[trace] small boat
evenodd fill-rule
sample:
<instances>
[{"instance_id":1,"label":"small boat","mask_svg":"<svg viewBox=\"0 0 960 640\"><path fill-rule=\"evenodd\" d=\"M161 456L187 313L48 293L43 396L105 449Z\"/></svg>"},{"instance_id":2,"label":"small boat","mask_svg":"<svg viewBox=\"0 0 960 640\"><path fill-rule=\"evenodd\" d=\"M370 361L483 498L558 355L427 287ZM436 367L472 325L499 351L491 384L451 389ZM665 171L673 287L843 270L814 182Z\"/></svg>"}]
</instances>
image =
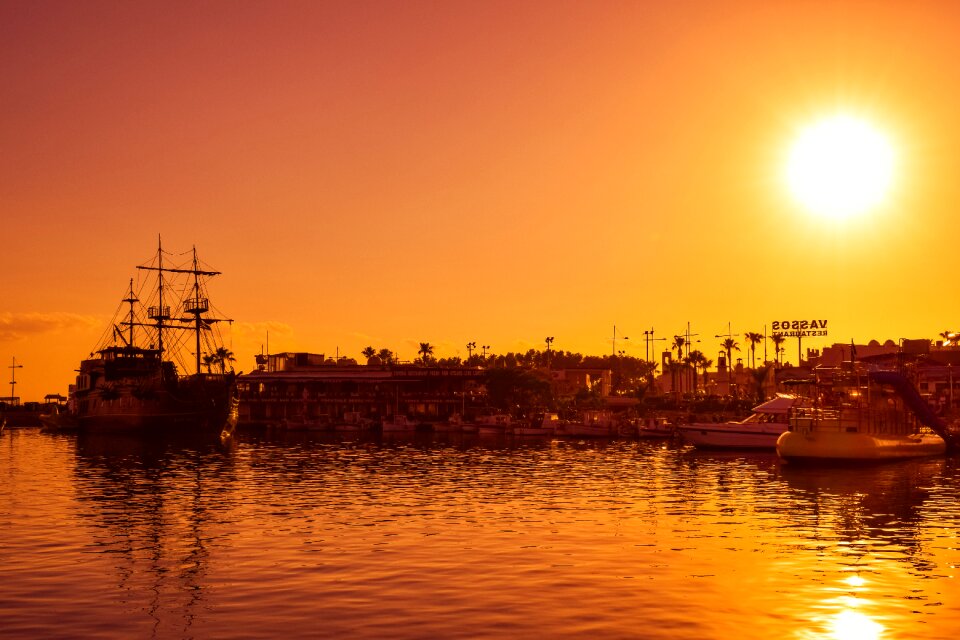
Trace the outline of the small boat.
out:
<instances>
[{"instance_id":1,"label":"small boat","mask_svg":"<svg viewBox=\"0 0 960 640\"><path fill-rule=\"evenodd\" d=\"M669 422L667 418L662 416L651 416L640 420L637 424L636 436L640 438L654 439L659 438L672 438L676 432L675 426Z\"/></svg>"},{"instance_id":2,"label":"small boat","mask_svg":"<svg viewBox=\"0 0 960 640\"><path fill-rule=\"evenodd\" d=\"M408 417L400 414L394 414L393 416L383 419L381 424L382 432L385 433L412 432L416 430L417 424Z\"/></svg>"},{"instance_id":3,"label":"small boat","mask_svg":"<svg viewBox=\"0 0 960 640\"><path fill-rule=\"evenodd\" d=\"M710 422L699 422L677 426L676 431L686 443L700 448L764 449L775 450L778 438L788 429L787 413L797 400L796 395L786 394L779 394L774 398L754 407L750 416L740 421Z\"/></svg>"},{"instance_id":4,"label":"small boat","mask_svg":"<svg viewBox=\"0 0 960 640\"><path fill-rule=\"evenodd\" d=\"M303 414L293 416L289 416L282 421L282 428L288 431L328 431L332 429L332 425L329 416L325 415L316 417L307 416Z\"/></svg>"},{"instance_id":5,"label":"small boat","mask_svg":"<svg viewBox=\"0 0 960 640\"><path fill-rule=\"evenodd\" d=\"M619 434L619 427L618 422L609 411L599 410L588 410L583 412L581 420L569 422L560 426L557 430L557 435L580 437L612 437Z\"/></svg>"},{"instance_id":6,"label":"small boat","mask_svg":"<svg viewBox=\"0 0 960 640\"><path fill-rule=\"evenodd\" d=\"M528 422L524 422L518 423L513 426L513 434L520 436L551 436L555 434L557 427L560 423L559 416L555 413L541 413L535 415L533 419Z\"/></svg>"},{"instance_id":7,"label":"small boat","mask_svg":"<svg viewBox=\"0 0 960 640\"><path fill-rule=\"evenodd\" d=\"M949 437L944 423L933 412L907 377L895 371L859 371L835 375L826 385L818 384L813 403L792 408L789 417L789 429L778 438L776 449L780 457L789 461L874 461L941 455L947 450L947 444L943 436Z\"/></svg>"},{"instance_id":8,"label":"small boat","mask_svg":"<svg viewBox=\"0 0 960 640\"><path fill-rule=\"evenodd\" d=\"M346 433L356 433L371 430L374 423L370 418L365 417L359 412L346 412L341 420L335 422L333 426L334 431Z\"/></svg>"},{"instance_id":9,"label":"small boat","mask_svg":"<svg viewBox=\"0 0 960 640\"><path fill-rule=\"evenodd\" d=\"M459 433L463 431L463 420L460 414L455 413L450 415L448 419L444 421L433 423L432 428L435 433Z\"/></svg>"},{"instance_id":10,"label":"small boat","mask_svg":"<svg viewBox=\"0 0 960 640\"><path fill-rule=\"evenodd\" d=\"M457 423L459 426L459 432L466 434L474 434L478 433L478 424L474 421L464 419L462 416L457 415ZM451 416L451 420L454 418Z\"/></svg>"},{"instance_id":11,"label":"small boat","mask_svg":"<svg viewBox=\"0 0 960 640\"><path fill-rule=\"evenodd\" d=\"M477 432L482 435L502 435L508 432L512 426L512 420L510 415L506 414L491 414L478 417L477 422Z\"/></svg>"},{"instance_id":12,"label":"small boat","mask_svg":"<svg viewBox=\"0 0 960 640\"><path fill-rule=\"evenodd\" d=\"M45 432L53 432L76 431L79 427L79 423L75 417L67 412L61 412L55 404L49 413L42 414L38 417L41 423L41 430Z\"/></svg>"}]
</instances>

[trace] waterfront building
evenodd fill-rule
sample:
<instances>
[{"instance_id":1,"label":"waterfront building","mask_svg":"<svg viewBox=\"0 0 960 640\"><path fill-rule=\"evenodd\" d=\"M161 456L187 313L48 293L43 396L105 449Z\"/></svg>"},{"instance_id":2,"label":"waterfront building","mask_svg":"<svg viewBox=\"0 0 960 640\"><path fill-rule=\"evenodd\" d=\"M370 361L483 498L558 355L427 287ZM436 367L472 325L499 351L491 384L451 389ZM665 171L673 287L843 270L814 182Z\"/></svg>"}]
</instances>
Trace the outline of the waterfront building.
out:
<instances>
[{"instance_id":1,"label":"waterfront building","mask_svg":"<svg viewBox=\"0 0 960 640\"><path fill-rule=\"evenodd\" d=\"M325 358L323 354L300 353L282 353L267 355L263 367L237 379L240 402L238 423L242 425L279 426L290 418L303 418L314 422L335 424L350 416L360 416L376 421L396 415L402 415L421 422L444 421L452 415L478 410L485 396L482 386L485 370L476 368L402 365L384 365L374 358L368 365L359 365L353 360Z\"/></svg>"},{"instance_id":2,"label":"waterfront building","mask_svg":"<svg viewBox=\"0 0 960 640\"><path fill-rule=\"evenodd\" d=\"M257 369L239 377L236 385L240 402L238 424L248 426L279 427L292 420L308 422L319 427L359 418L377 423L395 416L403 416L421 424L445 422L455 415L472 418L490 408L485 384L487 368L459 366L428 366L405 364L384 364L375 356L365 365L357 364L355 360L302 352L257 355ZM611 393L612 372L608 369L580 368L541 370L550 382L553 398L561 402L570 401L581 390L594 391L600 399L617 404Z\"/></svg>"}]
</instances>

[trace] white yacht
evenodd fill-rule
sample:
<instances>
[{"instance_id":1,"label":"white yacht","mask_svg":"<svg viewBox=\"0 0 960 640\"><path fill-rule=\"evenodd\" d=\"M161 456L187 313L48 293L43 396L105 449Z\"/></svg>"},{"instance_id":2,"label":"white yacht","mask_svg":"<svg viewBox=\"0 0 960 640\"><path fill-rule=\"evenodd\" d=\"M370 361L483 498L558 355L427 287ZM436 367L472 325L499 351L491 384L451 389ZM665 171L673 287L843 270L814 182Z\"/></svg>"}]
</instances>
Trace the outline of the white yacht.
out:
<instances>
[{"instance_id":1,"label":"white yacht","mask_svg":"<svg viewBox=\"0 0 960 640\"><path fill-rule=\"evenodd\" d=\"M778 439L788 428L787 413L796 401L796 396L788 394L778 394L777 396L753 408L751 415L740 421L710 422L699 422L677 426L676 430L685 442L699 448L768 449L772 451L776 448Z\"/></svg>"}]
</instances>

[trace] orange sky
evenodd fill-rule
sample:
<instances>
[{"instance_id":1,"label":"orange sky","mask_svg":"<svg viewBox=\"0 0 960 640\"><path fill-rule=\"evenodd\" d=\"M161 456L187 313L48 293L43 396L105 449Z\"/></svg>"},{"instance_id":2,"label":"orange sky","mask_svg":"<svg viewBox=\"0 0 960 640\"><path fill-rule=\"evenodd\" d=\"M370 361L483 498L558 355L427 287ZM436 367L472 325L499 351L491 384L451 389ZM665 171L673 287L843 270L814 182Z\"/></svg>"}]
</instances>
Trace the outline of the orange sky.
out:
<instances>
[{"instance_id":1,"label":"orange sky","mask_svg":"<svg viewBox=\"0 0 960 640\"><path fill-rule=\"evenodd\" d=\"M368 343L412 359L421 340L437 345L438 356L464 354L471 339L498 352L542 348L545 335L555 336L554 349L607 353L613 324L632 340L617 346L642 357L644 328L666 337L692 326L709 358L719 351L717 333L759 331L774 319L827 318L831 336L808 344L935 336L960 318L960 298L952 293L958 259L953 247L960 127L957 123L960 8L950 3L726 2L483 2L0 2L0 189L4 238L0 261L0 364L20 361L18 393L26 400L65 390L80 359L94 347L135 266L149 259L159 233L173 252L196 246L207 263L224 272L211 291L220 307L236 320L232 336L238 369L249 370L270 325L272 349L357 354ZM865 117L893 139L899 159L895 189L887 205L849 224L832 223L805 213L791 201L781 178L786 150L797 128L840 110ZM8 393L9 370L1 369L0 396Z\"/></svg>"}]
</instances>

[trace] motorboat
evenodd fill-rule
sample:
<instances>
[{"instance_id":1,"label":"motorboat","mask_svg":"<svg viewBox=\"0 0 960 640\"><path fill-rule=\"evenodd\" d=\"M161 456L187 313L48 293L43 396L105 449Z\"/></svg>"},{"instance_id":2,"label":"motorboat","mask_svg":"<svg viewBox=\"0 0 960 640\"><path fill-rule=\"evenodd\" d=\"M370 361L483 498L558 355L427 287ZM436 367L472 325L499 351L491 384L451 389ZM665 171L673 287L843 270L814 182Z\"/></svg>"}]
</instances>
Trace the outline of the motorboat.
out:
<instances>
[{"instance_id":1,"label":"motorboat","mask_svg":"<svg viewBox=\"0 0 960 640\"><path fill-rule=\"evenodd\" d=\"M395 414L385 419L381 422L382 433L411 432L415 431L417 424L407 416L400 414Z\"/></svg>"},{"instance_id":2,"label":"motorboat","mask_svg":"<svg viewBox=\"0 0 960 640\"><path fill-rule=\"evenodd\" d=\"M313 417L303 414L289 416L282 421L282 428L288 431L326 431L331 430L332 426L328 415Z\"/></svg>"},{"instance_id":3,"label":"motorboat","mask_svg":"<svg viewBox=\"0 0 960 640\"><path fill-rule=\"evenodd\" d=\"M790 394L778 394L777 396L754 407L751 414L745 419L738 421L697 422L677 426L676 431L685 443L701 448L762 449L775 450L778 438L788 429L787 413L797 400L797 396Z\"/></svg>"},{"instance_id":4,"label":"motorboat","mask_svg":"<svg viewBox=\"0 0 960 640\"><path fill-rule=\"evenodd\" d=\"M355 433L365 431L369 431L373 425L373 420L364 416L360 412L355 411L351 412L345 412L340 420L334 422L333 427L334 431L346 433Z\"/></svg>"},{"instance_id":5,"label":"motorboat","mask_svg":"<svg viewBox=\"0 0 960 640\"><path fill-rule=\"evenodd\" d=\"M53 432L74 431L79 429L79 422L75 416L66 411L60 411L59 407L54 405L49 413L40 414L39 419L41 423L41 430L47 432ZM0 432L4 426L0 423Z\"/></svg>"},{"instance_id":6,"label":"motorboat","mask_svg":"<svg viewBox=\"0 0 960 640\"><path fill-rule=\"evenodd\" d=\"M521 422L514 425L513 430L514 435L523 436L551 436L555 434L557 427L560 423L559 414L546 412L537 414L528 422Z\"/></svg>"},{"instance_id":7,"label":"motorboat","mask_svg":"<svg viewBox=\"0 0 960 640\"><path fill-rule=\"evenodd\" d=\"M558 435L562 435L578 437L611 437L619 434L618 423L611 412L603 410L588 410L583 412L581 419L577 421L571 421L561 426L557 431Z\"/></svg>"},{"instance_id":8,"label":"motorboat","mask_svg":"<svg viewBox=\"0 0 960 640\"><path fill-rule=\"evenodd\" d=\"M492 414L479 416L477 420L477 432L482 435L502 435L508 432L512 426L512 420L509 414Z\"/></svg>"},{"instance_id":9,"label":"motorboat","mask_svg":"<svg viewBox=\"0 0 960 640\"><path fill-rule=\"evenodd\" d=\"M464 422L461 415L457 413L453 413L446 420L438 422L432 423L432 429L434 433L458 433L462 432Z\"/></svg>"},{"instance_id":10,"label":"motorboat","mask_svg":"<svg viewBox=\"0 0 960 640\"><path fill-rule=\"evenodd\" d=\"M635 435L640 438L652 439L663 438L672 438L676 432L675 426L665 417L661 416L650 416L644 419L641 419L637 422Z\"/></svg>"}]
</instances>

